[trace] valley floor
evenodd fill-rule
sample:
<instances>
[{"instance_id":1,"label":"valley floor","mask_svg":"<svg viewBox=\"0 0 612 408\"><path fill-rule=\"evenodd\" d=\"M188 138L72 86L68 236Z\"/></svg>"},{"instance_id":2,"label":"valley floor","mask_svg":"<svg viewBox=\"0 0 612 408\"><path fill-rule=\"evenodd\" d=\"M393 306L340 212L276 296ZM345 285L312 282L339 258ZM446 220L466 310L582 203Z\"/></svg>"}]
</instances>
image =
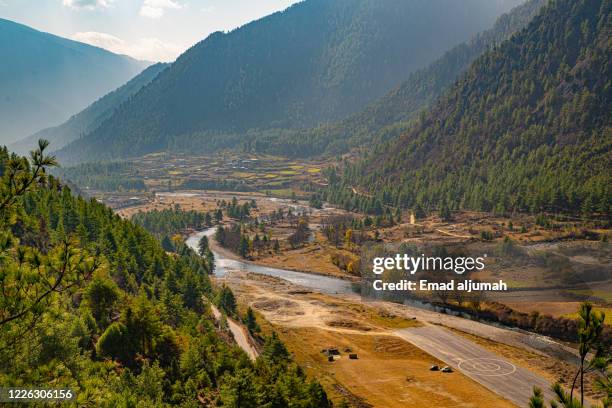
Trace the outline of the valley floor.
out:
<instances>
[{"instance_id":1,"label":"valley floor","mask_svg":"<svg viewBox=\"0 0 612 408\"><path fill-rule=\"evenodd\" d=\"M380 309L345 299L305 291L282 280L259 275L236 272L227 275L221 280L231 287L243 305L250 305L265 321L263 330L277 332L297 360L307 373L317 378L337 401L347 399L354 407L422 407L425 403L440 407L479 407L484 406L509 407L513 404L459 372L447 373L428 370L434 363L442 367L443 362L403 339L398 331L423 326L421 322L385 313ZM341 354L330 363L322 350L336 348ZM349 359L351 353L357 354L357 359Z\"/></svg>"},{"instance_id":2,"label":"valley floor","mask_svg":"<svg viewBox=\"0 0 612 408\"><path fill-rule=\"evenodd\" d=\"M248 272L249 267L236 270L227 267L224 276L216 278L218 284L227 283L237 296L241 307L251 306L256 312L264 332L276 331L303 368L321 382L336 401L346 399L355 407L420 407L425 404L442 407L525 406L534 384L548 391L550 384L557 381L568 384L574 371L575 354L571 348L538 335L497 327L450 315L393 303L364 300L353 294L325 295L278 278ZM260 254L250 261L245 261L229 250L218 246L213 238L208 241L219 258L248 264L309 272L351 280L357 279L329 261L333 254L351 252L328 244L320 230L323 218L346 213L333 208L312 209L303 201L281 199L253 193L209 192L160 193L149 203L120 210L121 215L128 217L137 212L178 206L185 210L209 211L216 208L220 200L257 201L253 216L265 215L282 208L297 211L308 210L312 237L304 246L296 249L284 248L278 253ZM419 239L418 234L427 234L421 239L458 240L462 239L438 231L456 230L460 227L439 227L430 219L427 226L407 239ZM266 229L273 236L284 240L291 232L290 225L276 225ZM402 239L401 226L381 231L384 240ZM446 373L428 370L432 364L452 366L456 372ZM330 362L322 349L337 348L341 355ZM559 308L567 314L575 307L575 300L567 298L568 308ZM529 297L515 299L522 307L530 303ZM518 275L517 280L530 273L514 268ZM503 371L490 377L482 370ZM358 359L349 359L350 353L357 353ZM405 230L411 234L412 226L408 225ZM509 273L502 265L497 270ZM594 396L589 388L586 395Z\"/></svg>"},{"instance_id":3,"label":"valley floor","mask_svg":"<svg viewBox=\"0 0 612 408\"><path fill-rule=\"evenodd\" d=\"M300 364L321 381L333 395L350 400L354 406L417 407L430 400L440 407L525 406L535 384L544 390L548 398L552 398L549 385L556 380L568 384L574 371L576 356L571 348L534 334L501 328L449 315L413 307L385 302L363 302L359 296L348 294L324 295L292 284L282 279L243 271L226 272L217 282L228 284L237 295L242 307L251 306L265 320L264 329L278 332ZM321 351L333 347L341 352L340 358L331 363ZM447 374L428 370L434 364L456 368L457 372ZM221 250L225 256L236 257L212 242L214 252ZM348 359L349 353L357 353L358 360ZM593 396L589 386L587 396Z\"/></svg>"}]
</instances>

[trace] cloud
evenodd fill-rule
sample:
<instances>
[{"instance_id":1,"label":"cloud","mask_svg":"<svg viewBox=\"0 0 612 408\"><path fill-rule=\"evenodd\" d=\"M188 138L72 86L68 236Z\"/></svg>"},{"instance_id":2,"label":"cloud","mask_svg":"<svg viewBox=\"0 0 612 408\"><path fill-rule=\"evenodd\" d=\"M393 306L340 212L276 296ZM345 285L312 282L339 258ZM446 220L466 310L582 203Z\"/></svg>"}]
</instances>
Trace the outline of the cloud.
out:
<instances>
[{"instance_id":1,"label":"cloud","mask_svg":"<svg viewBox=\"0 0 612 408\"><path fill-rule=\"evenodd\" d=\"M213 6L206 6L199 9L204 13L211 13L215 11L215 7Z\"/></svg>"},{"instance_id":2,"label":"cloud","mask_svg":"<svg viewBox=\"0 0 612 408\"><path fill-rule=\"evenodd\" d=\"M162 17L167 9L180 9L184 6L176 0L144 0L144 1L140 9L139 14L144 17L156 19Z\"/></svg>"},{"instance_id":3,"label":"cloud","mask_svg":"<svg viewBox=\"0 0 612 408\"><path fill-rule=\"evenodd\" d=\"M97 46L118 54L125 54L137 59L151 61L165 61L163 62L173 61L181 53L186 49L176 44L164 42L156 38L141 38L131 43L110 34L99 32L78 32L72 36L72 39L92 45Z\"/></svg>"},{"instance_id":4,"label":"cloud","mask_svg":"<svg viewBox=\"0 0 612 408\"><path fill-rule=\"evenodd\" d=\"M81 9L92 10L96 9L109 7L114 0L63 0L63 5L76 9Z\"/></svg>"},{"instance_id":5,"label":"cloud","mask_svg":"<svg viewBox=\"0 0 612 408\"><path fill-rule=\"evenodd\" d=\"M160 8L156 8L143 5L140 10L139 13L141 16L154 19L162 17L164 13L164 10Z\"/></svg>"}]
</instances>

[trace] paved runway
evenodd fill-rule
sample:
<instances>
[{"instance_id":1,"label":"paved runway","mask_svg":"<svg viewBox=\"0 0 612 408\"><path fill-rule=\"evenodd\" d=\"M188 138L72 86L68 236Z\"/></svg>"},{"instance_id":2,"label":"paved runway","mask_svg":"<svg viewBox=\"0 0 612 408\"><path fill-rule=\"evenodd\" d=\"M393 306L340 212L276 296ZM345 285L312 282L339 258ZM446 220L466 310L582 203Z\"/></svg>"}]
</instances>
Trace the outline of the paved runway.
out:
<instances>
[{"instance_id":1,"label":"paved runway","mask_svg":"<svg viewBox=\"0 0 612 408\"><path fill-rule=\"evenodd\" d=\"M520 407L526 407L534 386L537 386L543 390L547 402L553 398L553 394L550 390L551 384L543 378L527 370L517 366L494 353L444 328L431 325L422 327L397 330L396 334L474 380ZM451 375L453 374L440 373L440 375Z\"/></svg>"}]
</instances>

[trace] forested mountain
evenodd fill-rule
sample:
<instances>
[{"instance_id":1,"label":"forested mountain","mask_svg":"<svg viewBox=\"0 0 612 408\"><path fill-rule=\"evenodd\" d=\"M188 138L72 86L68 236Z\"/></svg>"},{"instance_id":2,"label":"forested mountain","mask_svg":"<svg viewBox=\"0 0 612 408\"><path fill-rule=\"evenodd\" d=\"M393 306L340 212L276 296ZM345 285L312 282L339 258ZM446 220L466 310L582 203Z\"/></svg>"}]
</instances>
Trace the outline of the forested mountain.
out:
<instances>
[{"instance_id":1,"label":"forested mountain","mask_svg":"<svg viewBox=\"0 0 612 408\"><path fill-rule=\"evenodd\" d=\"M203 299L213 299L216 292L209 279L213 257L201 258L179 241L170 255L156 239L141 227L122 219L97 201L74 197L69 189L45 174L45 168L55 163L45 154L43 144L29 162L0 148L0 364L0 382L8 387L28 385L43 388L69 388L76 397L74 405L103 407L132 406L162 407L167 406L264 406L322 408L331 406L321 386L307 378L291 359L285 347L274 334L266 338L260 358L254 364L232 341L228 333L214 324L210 307ZM223 288L220 293L233 299L230 289Z\"/></svg>"},{"instance_id":2,"label":"forested mountain","mask_svg":"<svg viewBox=\"0 0 612 408\"><path fill-rule=\"evenodd\" d=\"M343 153L354 147L366 145L374 141L379 142L398 136L409 128L410 122L420 112L437 100L471 64L475 59L487 50L507 39L515 32L525 27L548 0L529 0L499 17L491 28L478 34L469 41L455 46L431 64L411 74L408 79L388 93L370 104L362 111L358 112L339 122L302 130L271 130L255 134L244 143L244 150L300 157L306 157L325 153L330 154Z\"/></svg>"},{"instance_id":3,"label":"forested mountain","mask_svg":"<svg viewBox=\"0 0 612 408\"><path fill-rule=\"evenodd\" d=\"M100 155L117 158L167 149L208 151L214 148L233 146L254 131L273 128L303 128L338 119L363 108L369 102L387 92L414 71L431 62L445 51L492 24L497 16L519 2L515 0L421 0L407 1L385 0L305 0L287 9L246 25L228 33L214 33L182 55L152 83L127 102L95 131L59 151L60 158L84 161Z\"/></svg>"},{"instance_id":4,"label":"forested mountain","mask_svg":"<svg viewBox=\"0 0 612 408\"><path fill-rule=\"evenodd\" d=\"M36 146L38 139L48 140L54 148L58 149L86 134L94 130L105 120L110 117L118 107L154 79L169 64L163 63L157 63L148 67L125 84L102 97L82 111L74 115L67 121L60 125L41 130L32 135L9 146L12 151L20 154L24 154Z\"/></svg>"},{"instance_id":5,"label":"forested mountain","mask_svg":"<svg viewBox=\"0 0 612 408\"><path fill-rule=\"evenodd\" d=\"M125 83L145 68L149 63L135 60L126 56L114 54L103 49L35 30L29 27L4 19L0 20L0 143L9 143L28 136L41 129L64 122L73 114L83 109L98 98Z\"/></svg>"},{"instance_id":6,"label":"forested mountain","mask_svg":"<svg viewBox=\"0 0 612 408\"><path fill-rule=\"evenodd\" d=\"M556 0L545 7L527 27L477 59L445 95L402 136L379 146L358 164L346 166L342 178L330 173L329 199L353 208L376 208L376 203L413 208L438 208L443 206L501 212L512 211L564 211L609 214L612 201L612 137L611 120L612 58L610 36L612 2L608 0ZM374 197L353 194L352 186L370 192Z\"/></svg>"}]
</instances>

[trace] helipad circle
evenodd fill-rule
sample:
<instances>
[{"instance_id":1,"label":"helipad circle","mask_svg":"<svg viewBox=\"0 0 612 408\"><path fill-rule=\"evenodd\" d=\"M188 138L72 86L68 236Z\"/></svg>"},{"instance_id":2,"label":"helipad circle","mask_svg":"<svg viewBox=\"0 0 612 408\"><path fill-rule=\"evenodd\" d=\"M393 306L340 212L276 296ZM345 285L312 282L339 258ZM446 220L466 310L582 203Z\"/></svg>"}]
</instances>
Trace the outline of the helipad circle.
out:
<instances>
[{"instance_id":1,"label":"helipad circle","mask_svg":"<svg viewBox=\"0 0 612 408\"><path fill-rule=\"evenodd\" d=\"M506 361L492 358L477 358L461 361L458 365L459 369L470 374L482 376L503 376L513 374L516 370L516 366Z\"/></svg>"}]
</instances>

